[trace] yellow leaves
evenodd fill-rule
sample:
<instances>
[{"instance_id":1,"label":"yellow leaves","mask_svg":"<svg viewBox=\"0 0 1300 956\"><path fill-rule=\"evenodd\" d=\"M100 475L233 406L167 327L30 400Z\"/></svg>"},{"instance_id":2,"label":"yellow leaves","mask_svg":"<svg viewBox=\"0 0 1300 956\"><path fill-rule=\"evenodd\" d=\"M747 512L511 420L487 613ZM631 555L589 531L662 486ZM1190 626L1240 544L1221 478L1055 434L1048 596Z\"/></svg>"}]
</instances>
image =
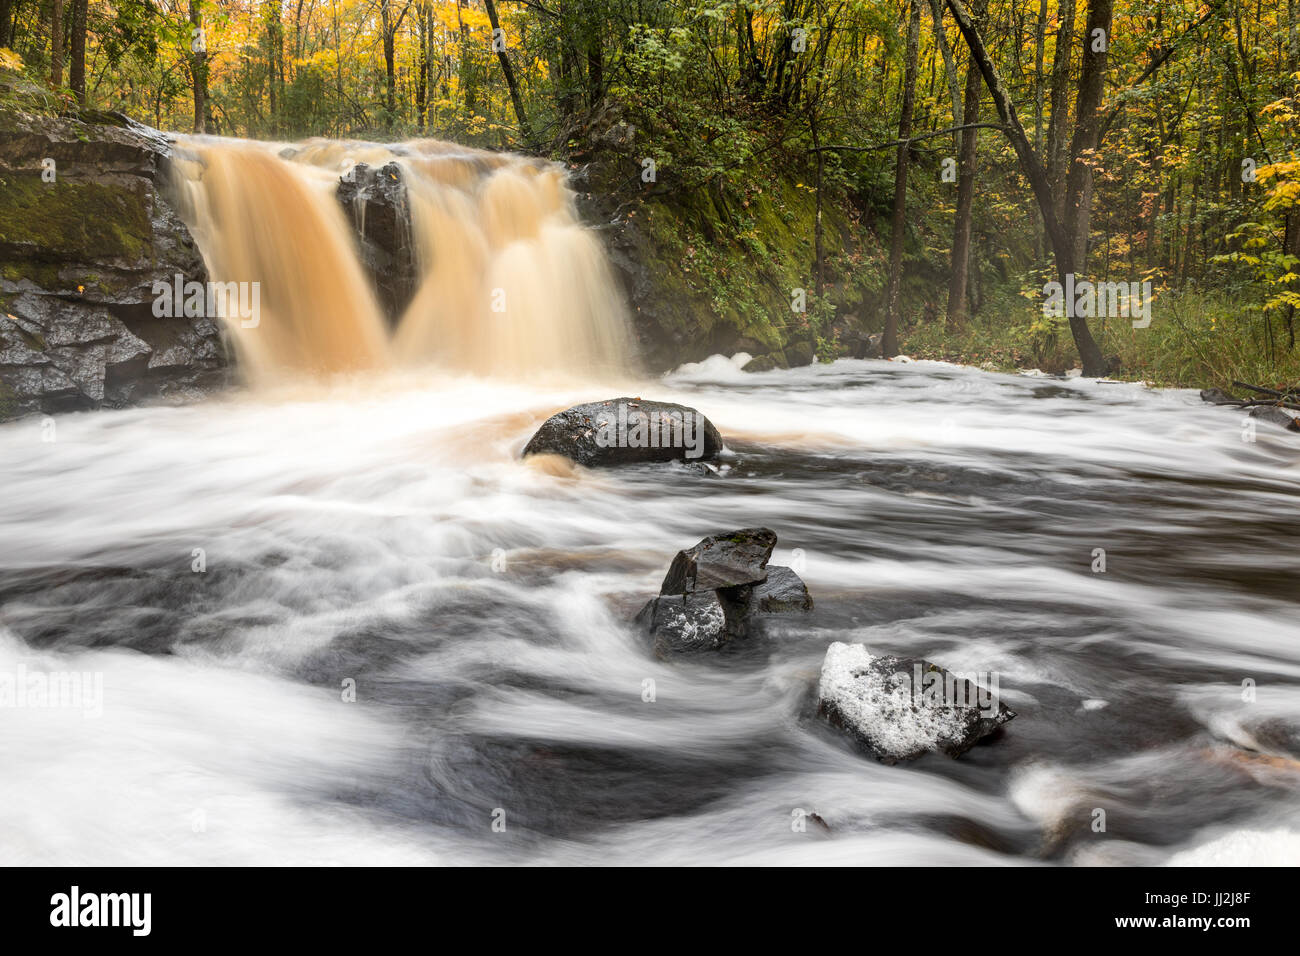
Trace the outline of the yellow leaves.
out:
<instances>
[{"instance_id":1,"label":"yellow leaves","mask_svg":"<svg viewBox=\"0 0 1300 956\"><path fill-rule=\"evenodd\" d=\"M1288 99L1279 99L1263 107L1261 113L1279 122L1286 123L1294 120L1297 115L1292 101Z\"/></svg>"},{"instance_id":2,"label":"yellow leaves","mask_svg":"<svg viewBox=\"0 0 1300 956\"><path fill-rule=\"evenodd\" d=\"M1269 211L1289 208L1300 205L1300 159L1291 159L1259 167L1256 172L1257 181L1263 183L1273 182L1267 193L1264 208Z\"/></svg>"},{"instance_id":3,"label":"yellow leaves","mask_svg":"<svg viewBox=\"0 0 1300 956\"><path fill-rule=\"evenodd\" d=\"M335 51L329 48L324 48L314 52L310 57L292 58L293 65L298 69L316 67L327 70L333 70L339 61Z\"/></svg>"},{"instance_id":4,"label":"yellow leaves","mask_svg":"<svg viewBox=\"0 0 1300 956\"><path fill-rule=\"evenodd\" d=\"M22 70L23 66L23 62L20 56L15 52L8 48L0 48L0 69L17 72Z\"/></svg>"},{"instance_id":5,"label":"yellow leaves","mask_svg":"<svg viewBox=\"0 0 1300 956\"><path fill-rule=\"evenodd\" d=\"M1274 177L1289 178L1297 176L1300 172L1300 159L1290 161L1283 161L1261 166L1256 171L1257 180L1266 181Z\"/></svg>"},{"instance_id":6,"label":"yellow leaves","mask_svg":"<svg viewBox=\"0 0 1300 956\"><path fill-rule=\"evenodd\" d=\"M1264 205L1265 210L1286 209L1300 204L1300 181L1291 180L1287 182L1279 183L1269 190L1268 197Z\"/></svg>"}]
</instances>

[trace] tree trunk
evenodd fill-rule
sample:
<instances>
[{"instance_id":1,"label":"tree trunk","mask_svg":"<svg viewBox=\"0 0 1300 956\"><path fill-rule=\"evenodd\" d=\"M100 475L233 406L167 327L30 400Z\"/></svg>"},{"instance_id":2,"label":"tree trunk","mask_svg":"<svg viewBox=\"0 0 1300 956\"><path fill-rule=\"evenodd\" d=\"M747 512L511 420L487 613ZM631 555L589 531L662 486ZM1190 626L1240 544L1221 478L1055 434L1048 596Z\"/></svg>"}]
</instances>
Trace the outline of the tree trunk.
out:
<instances>
[{"instance_id":1,"label":"tree trunk","mask_svg":"<svg viewBox=\"0 0 1300 956\"><path fill-rule=\"evenodd\" d=\"M425 43L425 73L426 77L424 130L431 127L433 116L431 105L436 77L442 70L435 71L435 55L434 50L435 28L434 8L432 0L426 0L424 5L423 16Z\"/></svg>"},{"instance_id":2,"label":"tree trunk","mask_svg":"<svg viewBox=\"0 0 1300 956\"><path fill-rule=\"evenodd\" d=\"M207 132L206 116L207 112L207 80L208 68L205 42L200 39L201 35L194 35L193 30L202 30L202 16L199 0L189 0L189 21L191 25L191 69L193 84L193 132L202 134Z\"/></svg>"},{"instance_id":3,"label":"tree trunk","mask_svg":"<svg viewBox=\"0 0 1300 956\"><path fill-rule=\"evenodd\" d=\"M1053 192L1045 169L1033 149L1018 118L1014 105L989 55L983 39L960 0L946 0L988 87L1008 136L1017 154L1021 167L1031 184L1054 249L1058 278L1064 287L1067 275L1074 272L1073 250L1053 208ZM1096 377L1105 374L1105 364L1084 317L1070 316L1069 321L1072 334L1081 359L1085 376Z\"/></svg>"},{"instance_id":4,"label":"tree trunk","mask_svg":"<svg viewBox=\"0 0 1300 956\"><path fill-rule=\"evenodd\" d=\"M1039 5L1034 34L1035 50L1034 87L1034 102L1035 116L1033 145L1036 152L1041 156L1044 150L1044 126L1045 92L1046 87L1044 71L1048 0L1039 0ZM1035 242L1039 257L1046 257L1045 232L1041 227L1041 223L1037 223Z\"/></svg>"},{"instance_id":5,"label":"tree trunk","mask_svg":"<svg viewBox=\"0 0 1300 956\"><path fill-rule=\"evenodd\" d=\"M886 300L887 304L886 322L882 343L882 357L890 358L898 354L898 333L903 249L906 226L906 195L916 83L918 64L920 9L921 0L911 0L905 55L906 61L899 126L899 143L896 162L895 185L891 225L890 260Z\"/></svg>"},{"instance_id":6,"label":"tree trunk","mask_svg":"<svg viewBox=\"0 0 1300 956\"><path fill-rule=\"evenodd\" d=\"M468 25L463 19L459 2L455 2L455 6L458 24L460 53L460 84L463 91L463 100L466 109L471 116L477 115L477 90L471 61L468 55L469 35Z\"/></svg>"},{"instance_id":7,"label":"tree trunk","mask_svg":"<svg viewBox=\"0 0 1300 956\"><path fill-rule=\"evenodd\" d=\"M423 13L423 9L418 9L418 54L417 81L415 93L416 103L416 119L417 129L422 135L425 127L427 89L431 79L428 68L429 61L428 50L431 39L427 34Z\"/></svg>"},{"instance_id":8,"label":"tree trunk","mask_svg":"<svg viewBox=\"0 0 1300 956\"><path fill-rule=\"evenodd\" d=\"M1058 25L1050 88L1050 112L1046 150L1047 175L1057 196L1053 207L1058 219L1062 217L1064 198L1063 190L1066 152L1065 145L1069 138L1070 121L1068 98L1072 47L1074 43L1075 0L1060 0L1058 11Z\"/></svg>"},{"instance_id":9,"label":"tree trunk","mask_svg":"<svg viewBox=\"0 0 1300 956\"><path fill-rule=\"evenodd\" d=\"M13 45L12 25L14 17L15 0L0 0L0 48L9 48Z\"/></svg>"},{"instance_id":10,"label":"tree trunk","mask_svg":"<svg viewBox=\"0 0 1300 956\"><path fill-rule=\"evenodd\" d=\"M385 64L385 127L391 130L394 124L396 111L395 50L395 38L396 26L392 21L391 0L381 0L381 20L384 58Z\"/></svg>"},{"instance_id":11,"label":"tree trunk","mask_svg":"<svg viewBox=\"0 0 1300 956\"><path fill-rule=\"evenodd\" d=\"M941 0L930 0L936 40L941 52L945 67L945 75L952 106L953 125L957 125L962 111L961 95L958 88L957 71L952 52L947 40L942 14L943 8Z\"/></svg>"},{"instance_id":12,"label":"tree trunk","mask_svg":"<svg viewBox=\"0 0 1300 956\"><path fill-rule=\"evenodd\" d=\"M1076 267L1086 272L1092 191L1092 152L1098 149L1101 117L1100 108L1104 92L1105 73L1108 56L1105 48L1109 43L1112 15L1112 0L1089 0L1076 109L1076 123L1069 154L1070 164L1066 180L1064 228L1071 243ZM1103 49L1096 50L1098 30L1104 38Z\"/></svg>"},{"instance_id":13,"label":"tree trunk","mask_svg":"<svg viewBox=\"0 0 1300 956\"><path fill-rule=\"evenodd\" d=\"M63 0L53 0L51 26L51 85L56 88L63 86L63 41L64 37L63 16Z\"/></svg>"},{"instance_id":14,"label":"tree trunk","mask_svg":"<svg viewBox=\"0 0 1300 956\"><path fill-rule=\"evenodd\" d=\"M1041 154L1043 147L1044 91L1044 70L1046 25L1048 4L1047 0L1040 0L1035 29L1035 76L1034 81L1035 103L1035 132L1034 147Z\"/></svg>"},{"instance_id":15,"label":"tree trunk","mask_svg":"<svg viewBox=\"0 0 1300 956\"><path fill-rule=\"evenodd\" d=\"M279 133L282 104L283 61L283 33L279 0L269 0L266 6L268 48L268 79L270 126L271 132L274 136Z\"/></svg>"},{"instance_id":16,"label":"tree trunk","mask_svg":"<svg viewBox=\"0 0 1300 956\"><path fill-rule=\"evenodd\" d=\"M978 129L963 130L960 153L958 191L952 250L951 272L947 310L947 325L954 330L964 327L968 317L967 296ZM978 122L982 87L979 67L972 56L968 66L964 96L964 107L961 123L966 126Z\"/></svg>"},{"instance_id":17,"label":"tree trunk","mask_svg":"<svg viewBox=\"0 0 1300 956\"><path fill-rule=\"evenodd\" d=\"M503 43L501 48L496 52L502 67L512 104L520 129L523 141L530 148L534 148L536 143L524 109L513 69ZM493 32L493 38L497 36L496 31L500 29L495 3L491 0L484 0L485 6Z\"/></svg>"},{"instance_id":18,"label":"tree trunk","mask_svg":"<svg viewBox=\"0 0 1300 956\"><path fill-rule=\"evenodd\" d=\"M85 60L88 0L72 0L69 84L81 107L86 105Z\"/></svg>"},{"instance_id":19,"label":"tree trunk","mask_svg":"<svg viewBox=\"0 0 1300 956\"><path fill-rule=\"evenodd\" d=\"M335 70L337 109L334 122L335 135L337 136L340 131L345 100L342 72L341 39L337 0L331 0L331 12L333 27L333 36L335 59Z\"/></svg>"}]
</instances>

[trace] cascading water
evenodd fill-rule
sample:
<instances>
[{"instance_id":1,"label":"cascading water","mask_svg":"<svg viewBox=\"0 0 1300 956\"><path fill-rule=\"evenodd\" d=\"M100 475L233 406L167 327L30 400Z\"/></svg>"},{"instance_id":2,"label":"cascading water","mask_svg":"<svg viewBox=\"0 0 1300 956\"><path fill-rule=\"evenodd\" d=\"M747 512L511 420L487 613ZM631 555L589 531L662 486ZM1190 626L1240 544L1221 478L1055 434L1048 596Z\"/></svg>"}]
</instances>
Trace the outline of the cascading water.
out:
<instances>
[{"instance_id":1,"label":"cascading water","mask_svg":"<svg viewBox=\"0 0 1300 956\"><path fill-rule=\"evenodd\" d=\"M626 366L630 340L623 303L597 237L579 221L561 169L555 164L428 140L392 145L311 140L299 147L200 137L181 140L174 163L179 204L216 283L259 283L262 309L257 323L227 321L242 364L253 382L274 381L292 372L330 372L436 363L450 369L500 376L584 374ZM420 270L420 284L391 337L358 257L354 231L334 195L341 174L357 162L379 167L394 160L402 167Z\"/></svg>"}]
</instances>

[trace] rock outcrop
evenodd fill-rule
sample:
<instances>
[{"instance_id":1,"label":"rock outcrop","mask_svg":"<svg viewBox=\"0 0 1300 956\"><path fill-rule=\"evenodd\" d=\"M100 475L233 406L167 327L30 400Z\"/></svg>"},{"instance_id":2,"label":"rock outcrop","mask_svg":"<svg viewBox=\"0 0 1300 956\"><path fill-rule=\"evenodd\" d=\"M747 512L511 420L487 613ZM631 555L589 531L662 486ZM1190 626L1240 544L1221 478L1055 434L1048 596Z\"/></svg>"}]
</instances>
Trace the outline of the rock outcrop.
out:
<instances>
[{"instance_id":1,"label":"rock outcrop","mask_svg":"<svg viewBox=\"0 0 1300 956\"><path fill-rule=\"evenodd\" d=\"M545 421L523 449L522 455L551 454L561 455L580 465L591 467L676 461L698 461L715 459L723 448L723 438L705 416L696 410L682 405L624 397L576 406L555 414Z\"/></svg>"},{"instance_id":2,"label":"rock outcrop","mask_svg":"<svg viewBox=\"0 0 1300 956\"><path fill-rule=\"evenodd\" d=\"M956 758L1017 715L998 700L996 692L959 677L923 659L871 655L863 644L832 643L825 654L818 691L818 715L849 735L860 748L883 763L892 764L935 751Z\"/></svg>"},{"instance_id":3,"label":"rock outcrop","mask_svg":"<svg viewBox=\"0 0 1300 956\"><path fill-rule=\"evenodd\" d=\"M414 245L407 191L399 164L392 161L380 168L358 163L341 177L336 195L357 232L362 261L370 277L378 299L390 323L395 324L410 303L419 284L419 259Z\"/></svg>"},{"instance_id":4,"label":"rock outcrop","mask_svg":"<svg viewBox=\"0 0 1300 956\"><path fill-rule=\"evenodd\" d=\"M56 118L0 110L0 418L35 412L52 412L123 405L158 396L191 398L225 384L228 361L220 329L208 318L155 315L160 285L206 281L206 271L190 233L166 198L170 144L163 135L115 113Z\"/></svg>"},{"instance_id":5,"label":"rock outcrop","mask_svg":"<svg viewBox=\"0 0 1300 956\"><path fill-rule=\"evenodd\" d=\"M747 637L756 616L812 610L812 600L799 576L789 568L767 566L778 537L768 528L752 528L706 537L693 547L677 553L661 586L660 595L648 601L636 618L638 625L651 637L656 654L665 657L675 653L718 649L731 640Z\"/></svg>"}]
</instances>

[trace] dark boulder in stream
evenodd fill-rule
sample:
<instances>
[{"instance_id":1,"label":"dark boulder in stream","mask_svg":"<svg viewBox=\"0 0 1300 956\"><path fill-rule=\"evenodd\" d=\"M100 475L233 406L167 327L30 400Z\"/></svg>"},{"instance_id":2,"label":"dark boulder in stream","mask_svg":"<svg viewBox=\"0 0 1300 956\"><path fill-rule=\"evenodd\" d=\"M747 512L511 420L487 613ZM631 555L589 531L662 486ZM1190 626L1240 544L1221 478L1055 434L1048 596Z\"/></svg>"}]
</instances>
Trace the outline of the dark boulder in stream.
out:
<instances>
[{"instance_id":1,"label":"dark boulder in stream","mask_svg":"<svg viewBox=\"0 0 1300 956\"><path fill-rule=\"evenodd\" d=\"M998 700L996 685L992 691L923 659L871 655L863 644L831 643L824 658L818 691L818 715L847 734L860 748L883 763L892 764L935 751L956 758L1017 715Z\"/></svg>"},{"instance_id":2,"label":"dark boulder in stream","mask_svg":"<svg viewBox=\"0 0 1300 956\"><path fill-rule=\"evenodd\" d=\"M776 533L767 528L749 528L705 538L691 548L677 553L662 584L661 594L679 594L757 584L767 579L766 566L777 541Z\"/></svg>"},{"instance_id":3,"label":"dark boulder in stream","mask_svg":"<svg viewBox=\"0 0 1300 956\"><path fill-rule=\"evenodd\" d=\"M758 611L768 613L779 613L795 611L812 611L813 601L805 584L795 571L790 568L779 566L769 566L766 580L754 588L754 601Z\"/></svg>"},{"instance_id":4,"label":"dark boulder in stream","mask_svg":"<svg viewBox=\"0 0 1300 956\"><path fill-rule=\"evenodd\" d=\"M1248 412L1249 417L1279 425L1292 432L1300 432L1300 421L1281 407L1269 405L1251 407Z\"/></svg>"},{"instance_id":5,"label":"dark boulder in stream","mask_svg":"<svg viewBox=\"0 0 1300 956\"><path fill-rule=\"evenodd\" d=\"M1200 399L1204 402L1217 405L1230 405L1239 404L1241 400L1227 394L1217 387L1215 388L1204 389L1199 392Z\"/></svg>"},{"instance_id":6,"label":"dark boulder in stream","mask_svg":"<svg viewBox=\"0 0 1300 956\"><path fill-rule=\"evenodd\" d=\"M670 566L658 596L645 604L636 621L652 637L656 653L662 657L674 653L719 648L731 640L749 636L754 619L762 615L812 610L812 601L805 586L792 569L767 565L778 536L767 528L750 528L707 537L691 548L678 552Z\"/></svg>"},{"instance_id":7,"label":"dark boulder in stream","mask_svg":"<svg viewBox=\"0 0 1300 956\"><path fill-rule=\"evenodd\" d=\"M544 422L524 448L522 455L556 454L588 467L679 461L689 462L715 459L723 448L722 436L701 412L683 405L626 397L572 407L553 415Z\"/></svg>"},{"instance_id":8,"label":"dark boulder in stream","mask_svg":"<svg viewBox=\"0 0 1300 956\"><path fill-rule=\"evenodd\" d=\"M724 608L715 592L705 592L701 594L660 596L649 601L638 614L635 622L653 637L655 653L663 658L671 654L718 649L728 640Z\"/></svg>"},{"instance_id":9,"label":"dark boulder in stream","mask_svg":"<svg viewBox=\"0 0 1300 956\"><path fill-rule=\"evenodd\" d=\"M336 195L356 230L363 264L370 277L378 299L390 323L395 324L412 300L419 282L419 261L415 247L406 186L398 163L391 162L379 168L362 163L352 166L340 179Z\"/></svg>"}]
</instances>

